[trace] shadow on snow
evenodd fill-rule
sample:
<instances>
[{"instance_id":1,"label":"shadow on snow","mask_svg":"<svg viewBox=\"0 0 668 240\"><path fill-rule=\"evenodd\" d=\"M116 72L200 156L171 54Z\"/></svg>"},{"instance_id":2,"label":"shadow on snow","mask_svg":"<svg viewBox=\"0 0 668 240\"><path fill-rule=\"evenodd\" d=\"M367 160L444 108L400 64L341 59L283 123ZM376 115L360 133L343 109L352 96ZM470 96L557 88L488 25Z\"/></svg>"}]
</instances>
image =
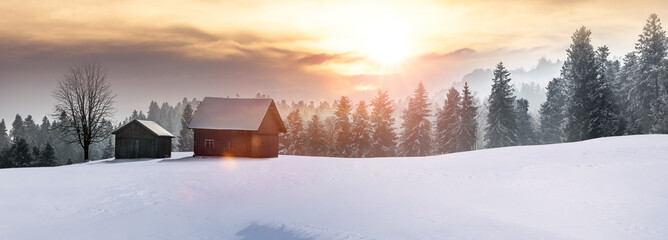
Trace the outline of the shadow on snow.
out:
<instances>
[{"instance_id":1,"label":"shadow on snow","mask_svg":"<svg viewBox=\"0 0 668 240\"><path fill-rule=\"evenodd\" d=\"M244 228L234 235L242 237L241 240L314 240L314 237L310 237L292 230L287 230L283 225L279 227L276 226L260 225L256 223L251 223L250 225Z\"/></svg>"}]
</instances>

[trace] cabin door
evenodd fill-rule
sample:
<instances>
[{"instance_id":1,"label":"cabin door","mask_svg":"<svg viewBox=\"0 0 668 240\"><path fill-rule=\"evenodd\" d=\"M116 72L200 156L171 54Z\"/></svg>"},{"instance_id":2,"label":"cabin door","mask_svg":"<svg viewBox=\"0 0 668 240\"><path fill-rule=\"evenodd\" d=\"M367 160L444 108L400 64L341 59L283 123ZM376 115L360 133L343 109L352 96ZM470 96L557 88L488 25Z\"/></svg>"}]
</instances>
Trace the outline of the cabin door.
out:
<instances>
[{"instance_id":1,"label":"cabin door","mask_svg":"<svg viewBox=\"0 0 668 240\"><path fill-rule=\"evenodd\" d=\"M140 143L139 140L134 140L134 148L132 152L133 159L134 158L138 158L139 157L139 153L140 149L139 147Z\"/></svg>"}]
</instances>

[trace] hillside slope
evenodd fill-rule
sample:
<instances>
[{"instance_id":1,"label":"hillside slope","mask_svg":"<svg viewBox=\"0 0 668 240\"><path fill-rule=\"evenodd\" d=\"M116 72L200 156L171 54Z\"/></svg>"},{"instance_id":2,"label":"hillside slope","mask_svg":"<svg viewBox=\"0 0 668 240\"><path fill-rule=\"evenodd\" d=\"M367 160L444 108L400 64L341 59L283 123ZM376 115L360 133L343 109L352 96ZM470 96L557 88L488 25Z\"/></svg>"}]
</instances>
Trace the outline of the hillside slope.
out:
<instances>
[{"instance_id":1,"label":"hillside slope","mask_svg":"<svg viewBox=\"0 0 668 240\"><path fill-rule=\"evenodd\" d=\"M134 161L130 162L117 160L50 168L0 169L0 232L3 239L365 239L668 239L668 134L605 138L576 143L504 148L419 158L346 159L288 156L265 160L204 158L182 158L188 153L175 153L175 159Z\"/></svg>"}]
</instances>

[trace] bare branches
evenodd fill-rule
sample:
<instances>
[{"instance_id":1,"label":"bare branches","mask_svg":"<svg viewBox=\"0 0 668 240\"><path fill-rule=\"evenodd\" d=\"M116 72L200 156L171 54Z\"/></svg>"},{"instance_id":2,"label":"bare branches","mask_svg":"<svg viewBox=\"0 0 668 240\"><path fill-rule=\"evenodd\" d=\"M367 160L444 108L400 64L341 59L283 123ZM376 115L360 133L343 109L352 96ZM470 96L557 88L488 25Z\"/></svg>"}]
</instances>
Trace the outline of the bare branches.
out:
<instances>
[{"instance_id":1,"label":"bare branches","mask_svg":"<svg viewBox=\"0 0 668 240\"><path fill-rule=\"evenodd\" d=\"M108 137L112 129L106 124L113 113L114 96L106 79L108 74L100 65L88 63L71 68L63 75L53 93L53 97L56 99L55 114L61 118L61 122L58 127L64 134L71 136L70 143L77 143L84 149L85 159L88 160L88 147L93 143L102 141Z\"/></svg>"}]
</instances>

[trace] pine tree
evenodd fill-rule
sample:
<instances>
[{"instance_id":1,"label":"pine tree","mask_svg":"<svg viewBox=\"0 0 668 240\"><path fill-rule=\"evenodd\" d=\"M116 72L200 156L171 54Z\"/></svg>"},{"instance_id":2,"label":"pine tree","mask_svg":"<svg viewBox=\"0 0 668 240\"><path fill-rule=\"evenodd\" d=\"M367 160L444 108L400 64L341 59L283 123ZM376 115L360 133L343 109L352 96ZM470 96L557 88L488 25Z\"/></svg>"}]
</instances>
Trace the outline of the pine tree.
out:
<instances>
[{"instance_id":1,"label":"pine tree","mask_svg":"<svg viewBox=\"0 0 668 240\"><path fill-rule=\"evenodd\" d=\"M372 143L371 135L372 133L371 123L367 109L367 105L364 101L360 101L353 116L352 127L352 157L367 157L371 149Z\"/></svg>"},{"instance_id":2,"label":"pine tree","mask_svg":"<svg viewBox=\"0 0 668 240\"><path fill-rule=\"evenodd\" d=\"M343 95L339 100L334 114L336 118L336 126L337 130L336 133L335 152L335 156L342 157L348 157L352 156L352 144L353 136L351 130L350 113L352 109L352 104L349 98Z\"/></svg>"},{"instance_id":3,"label":"pine tree","mask_svg":"<svg viewBox=\"0 0 668 240\"><path fill-rule=\"evenodd\" d=\"M182 128L179 133L178 144L180 151L193 151L194 146L194 135L193 130L188 128L189 124L193 117L193 110L191 105L187 104L183 110L181 120L181 124Z\"/></svg>"},{"instance_id":4,"label":"pine tree","mask_svg":"<svg viewBox=\"0 0 668 240\"><path fill-rule=\"evenodd\" d=\"M516 113L514 109L514 105L515 99L513 86L509 84L511 79L508 71L503 65L503 63L499 63L494 71L494 75L492 89L488 102L489 113L487 119L487 125L485 138L487 141L487 147L492 148L508 146L513 146L518 144L517 137L518 128L516 124Z\"/></svg>"},{"instance_id":5,"label":"pine tree","mask_svg":"<svg viewBox=\"0 0 668 240\"><path fill-rule=\"evenodd\" d=\"M160 110L159 117L157 123L164 127L166 129L171 132L175 132L173 126L172 120L172 116L174 111L172 107L166 102L164 102L161 107Z\"/></svg>"},{"instance_id":6,"label":"pine tree","mask_svg":"<svg viewBox=\"0 0 668 240\"><path fill-rule=\"evenodd\" d=\"M652 127L652 117L656 115L653 111L659 111L660 108L651 108L663 94L661 90L662 64L667 55L666 36L666 32L662 28L660 20L656 14L651 14L646 23L640 36L635 48L638 55L636 72L629 93L630 101L629 108L631 109L635 119L634 125L637 129L637 133L649 133Z\"/></svg>"},{"instance_id":7,"label":"pine tree","mask_svg":"<svg viewBox=\"0 0 668 240\"><path fill-rule=\"evenodd\" d=\"M139 114L137 119L140 120L147 120L147 116L143 113L144 112L140 110Z\"/></svg>"},{"instance_id":8,"label":"pine tree","mask_svg":"<svg viewBox=\"0 0 668 240\"><path fill-rule=\"evenodd\" d=\"M533 125L533 120L531 116L528 112L529 106L528 100L522 98L517 100L515 108L517 120L518 131L517 135L518 145L531 145L539 143Z\"/></svg>"},{"instance_id":9,"label":"pine tree","mask_svg":"<svg viewBox=\"0 0 668 240\"><path fill-rule=\"evenodd\" d=\"M26 137L24 124L23 119L19 114L17 114L13 123L12 124L12 128L10 132L10 135L13 141L17 141L20 139L24 139L24 141Z\"/></svg>"},{"instance_id":10,"label":"pine tree","mask_svg":"<svg viewBox=\"0 0 668 240\"><path fill-rule=\"evenodd\" d=\"M10 148L6 157L12 162L14 167L30 167L33 161L32 157L30 153L29 145L27 143L24 139L20 138L14 142L14 143Z\"/></svg>"},{"instance_id":11,"label":"pine tree","mask_svg":"<svg viewBox=\"0 0 668 240\"><path fill-rule=\"evenodd\" d=\"M567 104L566 111L567 120L565 132L568 141L577 141L589 139L591 134L589 130L591 117L592 107L589 103L590 100L598 81L599 70L597 66L596 55L590 39L591 31L584 27L582 27L573 34L572 38L573 42L567 50L567 59L562 70L562 76L567 83L569 100Z\"/></svg>"},{"instance_id":12,"label":"pine tree","mask_svg":"<svg viewBox=\"0 0 668 240\"><path fill-rule=\"evenodd\" d=\"M25 133L24 137L29 146L39 146L39 140L40 142L39 135L39 128L38 126L31 115L28 115L25 119L23 123L24 123L24 129Z\"/></svg>"},{"instance_id":13,"label":"pine tree","mask_svg":"<svg viewBox=\"0 0 668 240\"><path fill-rule=\"evenodd\" d=\"M157 103L158 102L152 101L151 102L149 106L149 110L147 113L147 120L153 121L157 123L159 123L160 115L160 108Z\"/></svg>"},{"instance_id":14,"label":"pine tree","mask_svg":"<svg viewBox=\"0 0 668 240\"><path fill-rule=\"evenodd\" d=\"M50 143L47 143L44 148L40 154L39 162L39 166L47 167L48 166L55 166L57 165L56 160L55 151L53 147L52 147Z\"/></svg>"},{"instance_id":15,"label":"pine tree","mask_svg":"<svg viewBox=\"0 0 668 240\"><path fill-rule=\"evenodd\" d=\"M636 123L638 122L633 114L634 109L630 107L631 96L629 94L635 80L635 74L637 71L637 56L635 52L627 53L623 60L624 63L615 79L613 85L618 105L620 108L621 116L623 116L626 127L625 133L630 134L638 134L639 128Z\"/></svg>"},{"instance_id":16,"label":"pine tree","mask_svg":"<svg viewBox=\"0 0 668 240\"><path fill-rule=\"evenodd\" d=\"M663 75L663 80L661 88L662 91L659 98L656 100L652 106L652 110L653 114L652 119L652 127L649 132L663 134L668 134L668 59L664 60Z\"/></svg>"},{"instance_id":17,"label":"pine tree","mask_svg":"<svg viewBox=\"0 0 668 240\"><path fill-rule=\"evenodd\" d=\"M595 138L609 136L615 136L622 135L624 131L624 124L621 117L613 94L612 87L613 80L617 72L612 62L608 60L609 51L607 47L603 46L598 49L596 53L596 62L599 73L595 81L591 83L591 91L587 105L591 108L589 111L589 122L587 138Z\"/></svg>"},{"instance_id":18,"label":"pine tree","mask_svg":"<svg viewBox=\"0 0 668 240\"><path fill-rule=\"evenodd\" d=\"M459 133L457 134L458 144L456 144L460 147L456 151L467 151L474 150L476 142L477 136L478 127L477 118L477 108L474 102L474 98L470 90L467 82L466 81L462 91L462 101L460 114L460 118Z\"/></svg>"},{"instance_id":19,"label":"pine tree","mask_svg":"<svg viewBox=\"0 0 668 240\"><path fill-rule=\"evenodd\" d=\"M115 138L111 136L109 136L106 144L102 152L102 156L101 157L102 159L106 159L113 158L115 154L114 139Z\"/></svg>"},{"instance_id":20,"label":"pine tree","mask_svg":"<svg viewBox=\"0 0 668 240\"><path fill-rule=\"evenodd\" d=\"M66 160L70 162L74 161L79 162L83 160L82 155L82 149L78 147L74 144L71 144L73 136L64 133L60 131L52 131L55 140L53 146L55 149L56 154L56 158L64 161ZM62 129L67 128L68 123L66 113L63 111L56 121L52 125L52 129Z\"/></svg>"},{"instance_id":21,"label":"pine tree","mask_svg":"<svg viewBox=\"0 0 668 240\"><path fill-rule=\"evenodd\" d=\"M318 115L314 114L311 119L308 123L306 129L305 139L306 139L305 145L305 150L307 155L312 156L325 156L327 153L327 141L325 136L324 127Z\"/></svg>"},{"instance_id":22,"label":"pine tree","mask_svg":"<svg viewBox=\"0 0 668 240\"><path fill-rule=\"evenodd\" d=\"M51 123L47 117L45 116L42 120L42 122L39 127L39 138L41 143L38 147L42 148L47 144L49 144L53 142L53 134L51 130L52 128Z\"/></svg>"},{"instance_id":23,"label":"pine tree","mask_svg":"<svg viewBox=\"0 0 668 240\"><path fill-rule=\"evenodd\" d=\"M402 127L402 131L400 139L399 148L401 156L427 156L431 151L431 131L432 127L429 119L431 110L429 108L428 95L421 81L409 100L408 109L404 110L401 118L403 119Z\"/></svg>"},{"instance_id":24,"label":"pine tree","mask_svg":"<svg viewBox=\"0 0 668 240\"><path fill-rule=\"evenodd\" d=\"M0 153L2 153L2 152L10 147L10 141L7 131L4 118L0 122Z\"/></svg>"},{"instance_id":25,"label":"pine tree","mask_svg":"<svg viewBox=\"0 0 668 240\"><path fill-rule=\"evenodd\" d=\"M299 109L297 109L290 113L287 117L286 126L287 133L286 134L286 148L285 154L294 155L304 155L304 146L303 129L304 131L303 123Z\"/></svg>"},{"instance_id":26,"label":"pine tree","mask_svg":"<svg viewBox=\"0 0 668 240\"><path fill-rule=\"evenodd\" d=\"M565 122L564 110L566 103L566 93L564 80L560 78L554 78L548 83L547 90L547 99L541 106L539 113L540 113L540 123L541 141L543 144L560 143L564 141L565 137L563 129Z\"/></svg>"},{"instance_id":27,"label":"pine tree","mask_svg":"<svg viewBox=\"0 0 668 240\"><path fill-rule=\"evenodd\" d=\"M454 88L450 88L450 89L446 96L446 99L442 108L438 110L437 115L435 136L436 146L435 152L438 154L451 153L456 152L460 149L458 136L460 132L461 99L458 91Z\"/></svg>"},{"instance_id":28,"label":"pine tree","mask_svg":"<svg viewBox=\"0 0 668 240\"><path fill-rule=\"evenodd\" d=\"M650 130L651 133L668 134L668 90L664 90L667 92L653 103L652 108L652 127ZM668 89L668 84L666 86L662 89Z\"/></svg>"},{"instance_id":29,"label":"pine tree","mask_svg":"<svg viewBox=\"0 0 668 240\"><path fill-rule=\"evenodd\" d=\"M41 157L41 153L39 148L33 146L32 148L31 161L30 165L31 167L35 166L39 166L39 160Z\"/></svg>"},{"instance_id":30,"label":"pine tree","mask_svg":"<svg viewBox=\"0 0 668 240\"><path fill-rule=\"evenodd\" d=\"M138 114L137 110L133 110L133 112L131 116L129 117L128 122L139 118L139 114Z\"/></svg>"},{"instance_id":31,"label":"pine tree","mask_svg":"<svg viewBox=\"0 0 668 240\"><path fill-rule=\"evenodd\" d=\"M12 160L9 158L10 152L10 148L7 148L3 150L0 150L0 168L10 168L15 167Z\"/></svg>"},{"instance_id":32,"label":"pine tree","mask_svg":"<svg viewBox=\"0 0 668 240\"><path fill-rule=\"evenodd\" d=\"M387 91L383 92L378 90L377 95L371 102L372 109L371 114L372 138L372 149L369 155L375 157L383 157L394 156L397 143L397 138L393 126L395 122L393 115L394 110L392 106L393 102L389 98Z\"/></svg>"}]
</instances>

